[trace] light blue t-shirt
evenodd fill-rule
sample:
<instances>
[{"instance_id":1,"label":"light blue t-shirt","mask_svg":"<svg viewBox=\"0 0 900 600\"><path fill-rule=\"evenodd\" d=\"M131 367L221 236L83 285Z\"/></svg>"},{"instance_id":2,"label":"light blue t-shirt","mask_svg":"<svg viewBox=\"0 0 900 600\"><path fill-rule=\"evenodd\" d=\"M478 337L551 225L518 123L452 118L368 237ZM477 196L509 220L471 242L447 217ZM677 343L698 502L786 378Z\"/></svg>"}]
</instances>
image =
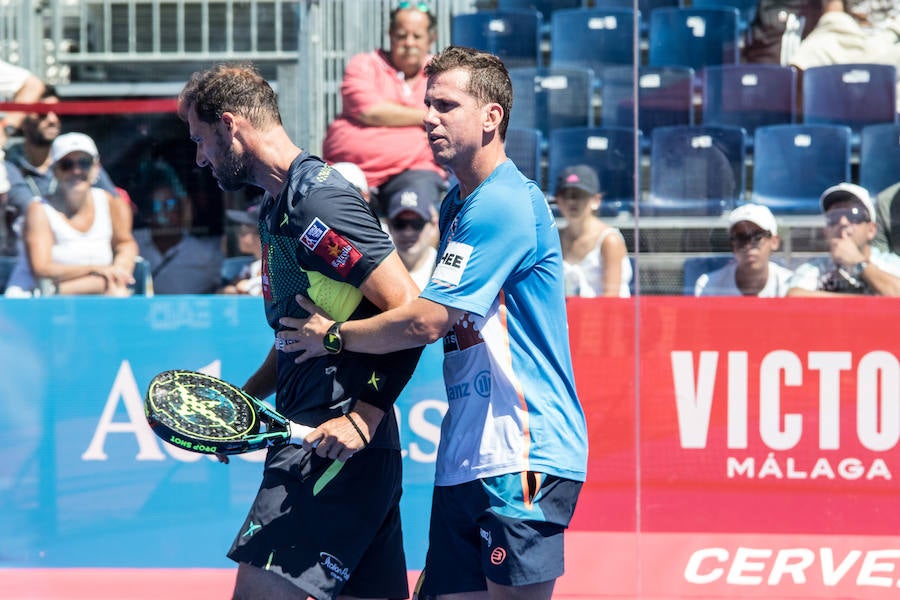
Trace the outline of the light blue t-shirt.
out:
<instances>
[{"instance_id":1,"label":"light blue t-shirt","mask_svg":"<svg viewBox=\"0 0 900 600\"><path fill-rule=\"evenodd\" d=\"M467 311L444 339L444 378L450 407L443 421L436 470L436 485L453 485L495 475L525 471L535 471L581 481L586 478L587 438L585 417L576 394L568 339L561 249L554 219L540 189L506 160L464 200L460 200L458 186L453 188L442 203L439 258L431 279L421 296L441 304Z\"/></svg>"}]
</instances>

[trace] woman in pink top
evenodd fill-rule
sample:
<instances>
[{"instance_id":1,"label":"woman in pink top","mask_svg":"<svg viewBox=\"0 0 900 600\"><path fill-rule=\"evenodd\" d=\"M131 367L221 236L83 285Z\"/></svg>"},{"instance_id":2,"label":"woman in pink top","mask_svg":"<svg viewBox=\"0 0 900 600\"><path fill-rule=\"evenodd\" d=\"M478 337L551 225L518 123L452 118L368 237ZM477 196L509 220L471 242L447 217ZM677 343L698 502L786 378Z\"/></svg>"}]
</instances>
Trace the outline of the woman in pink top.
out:
<instances>
[{"instance_id":1,"label":"woman in pink top","mask_svg":"<svg viewBox=\"0 0 900 600\"><path fill-rule=\"evenodd\" d=\"M389 197L389 180L404 171L421 171L421 176L434 184L435 196L431 200L437 206L444 188L445 172L434 161L423 126L426 79L422 69L430 58L430 49L436 38L436 18L421 4L402 2L391 14L389 31L390 51L381 50L355 55L346 66L341 88L343 112L329 126L323 145L323 156L329 163L346 162L354 163L362 169L373 192L374 206L384 212L383 200Z\"/></svg>"}]
</instances>

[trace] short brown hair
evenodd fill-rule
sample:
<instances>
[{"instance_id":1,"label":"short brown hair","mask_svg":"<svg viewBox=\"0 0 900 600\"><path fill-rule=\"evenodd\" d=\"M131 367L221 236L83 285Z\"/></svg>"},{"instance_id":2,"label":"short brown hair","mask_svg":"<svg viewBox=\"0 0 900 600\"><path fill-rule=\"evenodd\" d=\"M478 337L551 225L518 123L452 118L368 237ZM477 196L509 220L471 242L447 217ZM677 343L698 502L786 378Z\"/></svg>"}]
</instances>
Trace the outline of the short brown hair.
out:
<instances>
[{"instance_id":1,"label":"short brown hair","mask_svg":"<svg viewBox=\"0 0 900 600\"><path fill-rule=\"evenodd\" d=\"M492 54L472 48L456 46L450 46L434 56L425 67L426 76L431 77L457 68L467 70L470 76L466 92L484 104L497 103L502 107L504 114L498 131L501 140L505 140L513 98L512 86L508 71L500 58Z\"/></svg>"},{"instance_id":2,"label":"short brown hair","mask_svg":"<svg viewBox=\"0 0 900 600\"><path fill-rule=\"evenodd\" d=\"M179 94L178 103L178 114L181 119L186 121L188 112L193 108L201 122L212 123L220 119L223 113L228 112L243 116L255 127L263 129L282 124L276 96L273 89L252 64L234 63L232 64L220 64L203 71L195 72Z\"/></svg>"}]
</instances>

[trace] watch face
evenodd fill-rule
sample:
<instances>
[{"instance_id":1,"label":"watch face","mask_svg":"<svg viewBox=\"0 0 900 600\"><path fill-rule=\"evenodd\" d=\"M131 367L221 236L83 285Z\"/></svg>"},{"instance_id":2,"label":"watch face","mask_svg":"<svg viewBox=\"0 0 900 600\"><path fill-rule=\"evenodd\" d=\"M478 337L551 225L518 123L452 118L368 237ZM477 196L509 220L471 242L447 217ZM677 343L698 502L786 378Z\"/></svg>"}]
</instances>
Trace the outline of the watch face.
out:
<instances>
[{"instance_id":1,"label":"watch face","mask_svg":"<svg viewBox=\"0 0 900 600\"><path fill-rule=\"evenodd\" d=\"M333 354L341 353L342 347L342 341L339 330L340 323L336 323L330 327L323 339L323 344L326 351Z\"/></svg>"}]
</instances>

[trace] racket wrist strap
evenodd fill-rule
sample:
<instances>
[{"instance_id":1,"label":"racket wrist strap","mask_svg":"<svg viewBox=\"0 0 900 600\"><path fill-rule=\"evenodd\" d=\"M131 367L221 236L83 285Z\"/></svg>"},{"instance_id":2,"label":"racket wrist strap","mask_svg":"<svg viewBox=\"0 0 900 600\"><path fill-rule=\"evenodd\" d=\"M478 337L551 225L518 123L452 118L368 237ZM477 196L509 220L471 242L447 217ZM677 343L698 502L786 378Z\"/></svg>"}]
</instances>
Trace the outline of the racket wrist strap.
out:
<instances>
[{"instance_id":1,"label":"racket wrist strap","mask_svg":"<svg viewBox=\"0 0 900 600\"><path fill-rule=\"evenodd\" d=\"M370 442L368 438L364 434L361 429L356 422L352 417L350 413L344 413L344 415L351 424L356 431L363 442L365 448L368 446Z\"/></svg>"}]
</instances>

